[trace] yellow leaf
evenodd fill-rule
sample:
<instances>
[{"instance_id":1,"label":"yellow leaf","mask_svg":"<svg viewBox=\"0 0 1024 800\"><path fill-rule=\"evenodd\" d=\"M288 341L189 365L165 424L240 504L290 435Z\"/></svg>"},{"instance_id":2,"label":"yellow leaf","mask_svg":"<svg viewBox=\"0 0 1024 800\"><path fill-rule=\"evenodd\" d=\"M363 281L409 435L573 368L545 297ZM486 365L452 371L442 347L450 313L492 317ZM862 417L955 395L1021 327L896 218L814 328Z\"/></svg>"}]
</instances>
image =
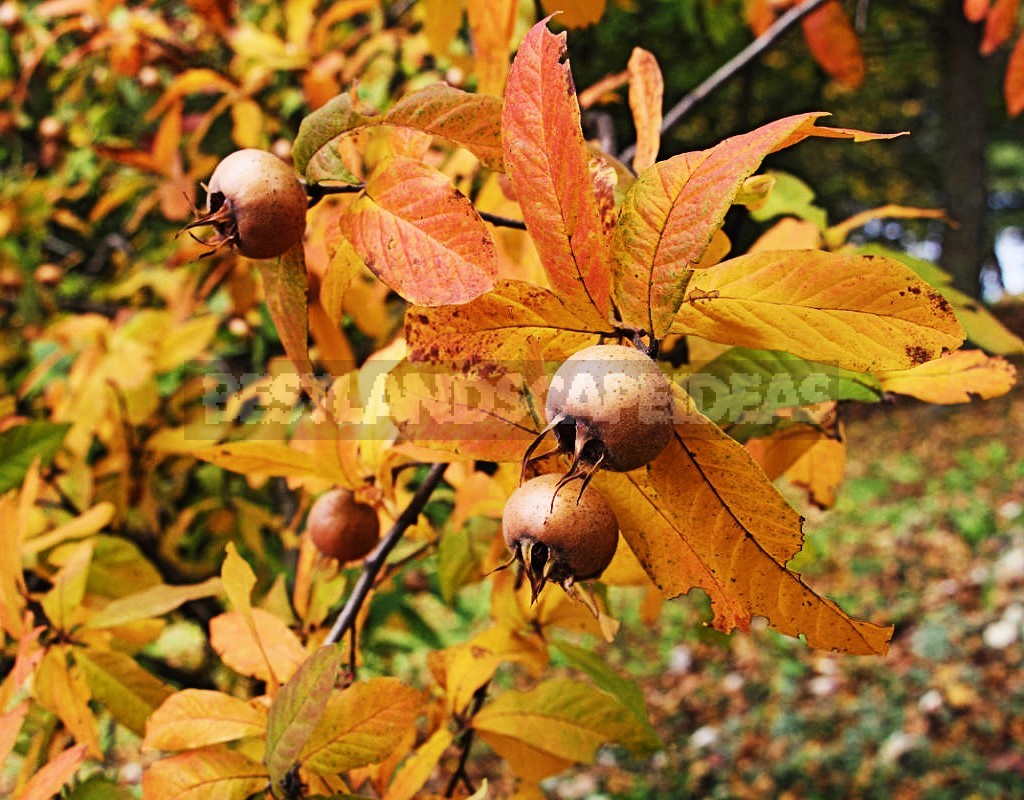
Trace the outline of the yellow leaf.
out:
<instances>
[{"instance_id":1,"label":"yellow leaf","mask_svg":"<svg viewBox=\"0 0 1024 800\"><path fill-rule=\"evenodd\" d=\"M96 719L89 707L90 692L84 676L77 666L68 663L69 646L59 645L47 649L36 671L33 683L35 697L41 706L59 717L76 741L87 747L90 756L101 759L103 755L99 740Z\"/></svg>"},{"instance_id":2,"label":"yellow leaf","mask_svg":"<svg viewBox=\"0 0 1024 800\"><path fill-rule=\"evenodd\" d=\"M586 27L599 21L603 15L607 0L541 0L546 13L562 12L557 15L554 20L557 24L575 28Z\"/></svg>"},{"instance_id":3,"label":"yellow leaf","mask_svg":"<svg viewBox=\"0 0 1024 800\"><path fill-rule=\"evenodd\" d=\"M253 630L239 612L232 611L216 616L210 623L210 637L211 645L227 666L240 674L252 676L268 682L272 680L268 662L272 663L276 680L285 681L292 676L308 655L298 637L276 616L259 608L253 608L251 612L258 638L254 638Z\"/></svg>"},{"instance_id":4,"label":"yellow leaf","mask_svg":"<svg viewBox=\"0 0 1024 800\"><path fill-rule=\"evenodd\" d=\"M54 629L68 631L85 613L82 604L88 581L89 569L93 554L93 542L87 541L75 548L72 554L54 580L54 585L41 600L41 604Z\"/></svg>"},{"instance_id":5,"label":"yellow leaf","mask_svg":"<svg viewBox=\"0 0 1024 800\"><path fill-rule=\"evenodd\" d=\"M988 399L1006 394L1016 383L1016 369L1011 363L1000 357L992 357L979 350L966 350L948 354L936 360L907 370L884 372L878 376L885 391L912 396L925 402L943 404L967 403L976 398Z\"/></svg>"},{"instance_id":6,"label":"yellow leaf","mask_svg":"<svg viewBox=\"0 0 1024 800\"><path fill-rule=\"evenodd\" d=\"M24 583L21 553L22 527L19 522L18 509L14 494L8 493L0 497L0 626L10 637L19 638L23 632L22 619L21 615L25 607L27 590Z\"/></svg>"},{"instance_id":7,"label":"yellow leaf","mask_svg":"<svg viewBox=\"0 0 1024 800\"><path fill-rule=\"evenodd\" d=\"M439 728L405 761L395 775L382 800L414 800L436 767L443 753L452 742L454 735L446 728Z\"/></svg>"},{"instance_id":8,"label":"yellow leaf","mask_svg":"<svg viewBox=\"0 0 1024 800\"><path fill-rule=\"evenodd\" d=\"M173 326L155 349L153 367L156 373L168 372L200 356L207 350L220 322L220 317L215 314L207 314Z\"/></svg>"},{"instance_id":9,"label":"yellow leaf","mask_svg":"<svg viewBox=\"0 0 1024 800\"><path fill-rule=\"evenodd\" d=\"M519 4L517 0L468 0L467 5L468 18L474 54L479 93L500 96L503 92L509 68L509 55L518 15Z\"/></svg>"},{"instance_id":10,"label":"yellow leaf","mask_svg":"<svg viewBox=\"0 0 1024 800\"><path fill-rule=\"evenodd\" d=\"M240 614L248 627L251 639L262 655L269 685L269 694L273 695L280 683L288 678L277 678L274 662L270 658L261 636L261 630L257 628L251 603L251 593L256 583L256 577L248 563L238 553L233 542L228 542L226 549L226 556L223 563L221 574L224 590L235 611Z\"/></svg>"},{"instance_id":11,"label":"yellow leaf","mask_svg":"<svg viewBox=\"0 0 1024 800\"><path fill-rule=\"evenodd\" d=\"M243 800L254 793L266 788L268 781L266 769L262 764L223 746L213 746L194 750L157 761L150 765L143 774L142 791L146 800Z\"/></svg>"},{"instance_id":12,"label":"yellow leaf","mask_svg":"<svg viewBox=\"0 0 1024 800\"><path fill-rule=\"evenodd\" d=\"M130 656L113 651L77 647L72 651L76 662L85 676L93 698L110 712L116 720L140 736L144 733L147 718L174 690L144 669Z\"/></svg>"},{"instance_id":13,"label":"yellow leaf","mask_svg":"<svg viewBox=\"0 0 1024 800\"><path fill-rule=\"evenodd\" d=\"M813 443L785 473L791 483L805 490L811 502L823 509L831 508L835 503L836 493L844 478L846 459L846 445L842 438L821 437Z\"/></svg>"},{"instance_id":14,"label":"yellow leaf","mask_svg":"<svg viewBox=\"0 0 1024 800\"><path fill-rule=\"evenodd\" d=\"M383 760L401 741L406 729L414 724L423 703L422 694L394 678L386 677L353 684L330 697L327 709L304 747L299 759L305 768L318 773L337 773Z\"/></svg>"},{"instance_id":15,"label":"yellow leaf","mask_svg":"<svg viewBox=\"0 0 1024 800\"><path fill-rule=\"evenodd\" d=\"M634 47L627 66L629 77L629 103L637 134L636 151L633 160L633 170L637 175L655 163L660 144L664 82L660 68L654 55L640 47Z\"/></svg>"},{"instance_id":16,"label":"yellow leaf","mask_svg":"<svg viewBox=\"0 0 1024 800\"><path fill-rule=\"evenodd\" d=\"M265 707L219 692L209 690L185 689L170 696L152 714L146 724L142 747L168 751L186 750L226 742L245 737L262 735L266 727L267 712Z\"/></svg>"},{"instance_id":17,"label":"yellow leaf","mask_svg":"<svg viewBox=\"0 0 1024 800\"><path fill-rule=\"evenodd\" d=\"M29 539L23 544L22 551L23 555L34 555L49 549L67 541L86 538L96 533L108 524L113 517L116 510L112 503L103 501L83 512L77 517L47 533Z\"/></svg>"},{"instance_id":18,"label":"yellow leaf","mask_svg":"<svg viewBox=\"0 0 1024 800\"><path fill-rule=\"evenodd\" d=\"M203 444L188 452L195 457L214 464L224 469L244 474L257 474L293 478L320 478L336 483L347 484L346 476L326 465L320 463L310 455L280 442L251 440L230 442L213 446Z\"/></svg>"},{"instance_id":19,"label":"yellow leaf","mask_svg":"<svg viewBox=\"0 0 1024 800\"><path fill-rule=\"evenodd\" d=\"M430 46L431 52L436 56L444 56L448 54L449 47L462 24L465 0L425 0L413 7L421 9L420 14L424 34Z\"/></svg>"},{"instance_id":20,"label":"yellow leaf","mask_svg":"<svg viewBox=\"0 0 1024 800\"><path fill-rule=\"evenodd\" d=\"M184 603L202 598L221 594L223 590L221 579L215 577L201 583L185 586L161 584L121 597L111 602L99 612L91 617L85 625L90 628L100 628L111 627L162 615L177 608Z\"/></svg>"},{"instance_id":21,"label":"yellow leaf","mask_svg":"<svg viewBox=\"0 0 1024 800\"><path fill-rule=\"evenodd\" d=\"M761 349L782 350L801 357L863 372L906 368L929 361L959 346L965 334L946 299L900 262L880 256L870 258L817 251L779 251L740 256L704 270L695 271L671 331L693 334L718 342Z\"/></svg>"},{"instance_id":22,"label":"yellow leaf","mask_svg":"<svg viewBox=\"0 0 1024 800\"><path fill-rule=\"evenodd\" d=\"M545 681L529 692L508 691L498 696L472 718L472 728L511 764L513 769L523 778L534 780L544 777L561 762L592 763L598 748L609 742L635 746L645 735L635 715L610 695L592 685L568 678L556 678ZM509 748L510 740L517 744Z\"/></svg>"},{"instance_id":23,"label":"yellow leaf","mask_svg":"<svg viewBox=\"0 0 1024 800\"><path fill-rule=\"evenodd\" d=\"M239 148L258 148L264 144L264 115L259 104L250 98L240 98L231 104L232 132L232 139Z\"/></svg>"}]
</instances>

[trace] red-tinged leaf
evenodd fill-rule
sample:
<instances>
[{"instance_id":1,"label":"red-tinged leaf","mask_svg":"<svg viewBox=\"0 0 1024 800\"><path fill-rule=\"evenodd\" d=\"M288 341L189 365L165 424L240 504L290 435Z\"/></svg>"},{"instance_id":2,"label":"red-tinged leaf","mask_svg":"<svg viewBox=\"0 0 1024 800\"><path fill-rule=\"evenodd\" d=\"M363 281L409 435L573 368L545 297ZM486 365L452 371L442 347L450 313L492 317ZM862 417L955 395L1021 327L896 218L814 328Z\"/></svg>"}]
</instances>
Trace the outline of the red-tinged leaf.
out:
<instances>
[{"instance_id":1,"label":"red-tinged leaf","mask_svg":"<svg viewBox=\"0 0 1024 800\"><path fill-rule=\"evenodd\" d=\"M603 15L606 5L606 0L542 0L542 5L546 13L552 15L557 14L554 21L561 25L572 28L579 28L588 26L598 22Z\"/></svg>"},{"instance_id":2,"label":"red-tinged leaf","mask_svg":"<svg viewBox=\"0 0 1024 800\"><path fill-rule=\"evenodd\" d=\"M960 346L965 335L948 301L903 264L893 259L812 251L777 251L744 255L695 272L672 330L738 346L784 351L811 361L820 361L858 372L901 369L924 363Z\"/></svg>"},{"instance_id":3,"label":"red-tinged leaf","mask_svg":"<svg viewBox=\"0 0 1024 800\"><path fill-rule=\"evenodd\" d=\"M213 618L210 623L210 637L211 645L227 666L238 673L269 682L273 680L267 663L273 666L273 677L284 682L295 673L308 656L298 637L280 618L260 608L253 608L251 612L257 633L254 638L252 629L239 612L230 611Z\"/></svg>"},{"instance_id":4,"label":"red-tinged leaf","mask_svg":"<svg viewBox=\"0 0 1024 800\"><path fill-rule=\"evenodd\" d=\"M507 759L515 772L522 777L537 778L537 765L524 757L527 753L518 748L510 749L505 746L508 740L514 740L555 759L575 763L592 763L599 747L607 743L621 743L638 752L649 749L649 737L634 715L609 695L589 684L566 678L552 678L528 692L507 691L498 696L472 718L472 728L501 755Z\"/></svg>"},{"instance_id":5,"label":"red-tinged leaf","mask_svg":"<svg viewBox=\"0 0 1024 800\"><path fill-rule=\"evenodd\" d=\"M304 261L303 245L300 241L279 258L275 260L266 259L257 261L262 280L268 310L284 350L298 371L303 387L318 404L322 397L322 390L314 378L314 371L308 352L308 279Z\"/></svg>"},{"instance_id":6,"label":"red-tinged leaf","mask_svg":"<svg viewBox=\"0 0 1024 800\"><path fill-rule=\"evenodd\" d=\"M388 390L393 418L400 431L411 441L420 446L450 453L459 458L499 461L516 461L521 457L543 424L538 417L540 410L531 407L527 400L533 394L528 386L530 376L524 376L520 364L509 370L499 364L483 365L487 371L455 374L446 366L403 361L388 375ZM527 366L543 366L538 362L522 362Z\"/></svg>"},{"instance_id":7,"label":"red-tinged leaf","mask_svg":"<svg viewBox=\"0 0 1024 800\"><path fill-rule=\"evenodd\" d=\"M545 20L535 25L525 37L514 60L506 88L503 118L503 139L507 172L552 288L586 320L607 321L611 308L611 271L609 249L609 232L597 203L589 166L590 159L580 125L580 111L568 63L561 61L566 52L565 33L555 36L548 31Z\"/></svg>"},{"instance_id":8,"label":"red-tinged leaf","mask_svg":"<svg viewBox=\"0 0 1024 800\"><path fill-rule=\"evenodd\" d=\"M664 83L661 71L656 59L649 51L637 47L633 49L627 68L629 75L629 103L637 134L636 150L633 161L633 171L639 174L655 163L660 145L660 140Z\"/></svg>"},{"instance_id":9,"label":"red-tinged leaf","mask_svg":"<svg viewBox=\"0 0 1024 800\"><path fill-rule=\"evenodd\" d=\"M93 699L107 709L117 721L140 736L144 733L147 720L154 710L173 693L173 689L149 673L130 656L116 651L77 647L72 651L76 664L80 667L85 677Z\"/></svg>"},{"instance_id":10,"label":"red-tinged leaf","mask_svg":"<svg viewBox=\"0 0 1024 800\"><path fill-rule=\"evenodd\" d=\"M171 751L189 750L263 734L267 724L267 714L264 707L227 694L210 690L185 689L170 696L152 713L145 726L144 748Z\"/></svg>"},{"instance_id":11,"label":"red-tinged leaf","mask_svg":"<svg viewBox=\"0 0 1024 800\"><path fill-rule=\"evenodd\" d=\"M964 0L964 6L963 13L967 20L974 23L980 22L986 17L989 12L991 0Z\"/></svg>"},{"instance_id":12,"label":"red-tinged leaf","mask_svg":"<svg viewBox=\"0 0 1024 800\"><path fill-rule=\"evenodd\" d=\"M600 331L591 331L555 293L533 284L517 281L500 281L493 290L463 305L408 309L406 316L406 334L409 361L445 364L460 373L484 361L494 362L507 369L530 359L559 363L572 353L594 343Z\"/></svg>"},{"instance_id":13,"label":"red-tinged leaf","mask_svg":"<svg viewBox=\"0 0 1024 800\"><path fill-rule=\"evenodd\" d=\"M339 646L327 646L316 651L281 689L271 705L266 727L266 751L265 760L273 787L278 786L298 760L301 753L327 708L329 699L334 690L345 656Z\"/></svg>"},{"instance_id":14,"label":"red-tinged leaf","mask_svg":"<svg viewBox=\"0 0 1024 800\"><path fill-rule=\"evenodd\" d=\"M470 201L453 187L446 176L417 161L401 157L392 157L384 161L368 179L366 189L341 218L339 228L370 269L387 285L412 303L428 306L467 302L492 288L497 272L497 253L489 231Z\"/></svg>"},{"instance_id":15,"label":"red-tinged leaf","mask_svg":"<svg viewBox=\"0 0 1024 800\"><path fill-rule=\"evenodd\" d=\"M1024 110L1024 33L1018 37L1010 55L1004 80L1004 95L1009 115L1016 116Z\"/></svg>"},{"instance_id":16,"label":"red-tinged leaf","mask_svg":"<svg viewBox=\"0 0 1024 800\"><path fill-rule=\"evenodd\" d=\"M878 376L885 391L911 396L928 403L945 404L966 403L979 398L986 399L1002 396L1011 390L1016 382L1016 368L1003 358L989 356L979 350L964 350L948 354L931 362L906 370L883 373Z\"/></svg>"},{"instance_id":17,"label":"red-tinged leaf","mask_svg":"<svg viewBox=\"0 0 1024 800\"><path fill-rule=\"evenodd\" d=\"M345 92L304 118L293 146L293 158L296 168L311 182L345 179L346 172L351 182L357 182L342 162L337 150L337 140L362 128L380 125L406 127L440 137L465 147L492 170L503 170L501 138L501 99L490 95L473 94L439 83L408 94L387 111L379 115L365 115L353 108L351 95Z\"/></svg>"},{"instance_id":18,"label":"red-tinged leaf","mask_svg":"<svg viewBox=\"0 0 1024 800\"><path fill-rule=\"evenodd\" d=\"M25 785L18 797L18 800L51 800L74 776L85 760L88 754L88 749L85 744L78 744L69 748L40 768Z\"/></svg>"},{"instance_id":19,"label":"red-tinged leaf","mask_svg":"<svg viewBox=\"0 0 1024 800\"><path fill-rule=\"evenodd\" d=\"M833 79L847 87L856 88L864 81L865 65L858 38L846 12L838 0L830 0L801 19L803 34L814 59Z\"/></svg>"},{"instance_id":20,"label":"red-tinged leaf","mask_svg":"<svg viewBox=\"0 0 1024 800\"><path fill-rule=\"evenodd\" d=\"M25 700L5 713L0 714L0 764L5 764L16 742L22 725L30 707L29 701Z\"/></svg>"},{"instance_id":21,"label":"red-tinged leaf","mask_svg":"<svg viewBox=\"0 0 1024 800\"><path fill-rule=\"evenodd\" d=\"M119 598L111 602L87 621L86 627L91 628L113 627L144 619L158 617L171 611L188 602L203 598L222 594L223 590L221 579L215 577L198 584L186 585L173 585L161 584Z\"/></svg>"},{"instance_id":22,"label":"red-tinged leaf","mask_svg":"<svg viewBox=\"0 0 1024 800\"><path fill-rule=\"evenodd\" d=\"M68 662L69 645L56 645L46 651L36 671L33 682L34 695L41 706L59 717L69 731L79 743L87 746L89 754L96 758L102 758L103 753L99 742L97 721L89 707L90 691L80 668Z\"/></svg>"},{"instance_id":23,"label":"red-tinged leaf","mask_svg":"<svg viewBox=\"0 0 1024 800\"><path fill-rule=\"evenodd\" d=\"M147 800L244 800L254 793L266 788L268 777L264 766L239 752L233 751L223 746L213 746L175 755L155 762L149 766L143 774L142 793Z\"/></svg>"},{"instance_id":24,"label":"red-tinged leaf","mask_svg":"<svg viewBox=\"0 0 1024 800\"><path fill-rule=\"evenodd\" d=\"M300 760L304 767L314 772L325 774L334 774L381 761L400 743L407 729L414 724L423 704L423 695L395 678L384 677L365 682L358 682L330 696L324 713L301 753Z\"/></svg>"},{"instance_id":25,"label":"red-tinged leaf","mask_svg":"<svg viewBox=\"0 0 1024 800\"><path fill-rule=\"evenodd\" d=\"M43 626L32 628L33 619L31 612L26 612L22 622L25 632L19 639L13 665L9 670L0 684L0 708L6 708L15 694L21 690L28 679L35 671L45 652L39 645L38 640L41 634L48 629Z\"/></svg>"},{"instance_id":26,"label":"red-tinged leaf","mask_svg":"<svg viewBox=\"0 0 1024 800\"><path fill-rule=\"evenodd\" d=\"M775 516L783 501L748 452L697 413L687 398L679 397L679 423L674 441L647 469L612 477L602 476L599 484L616 508L624 537L663 594L672 598L698 585L711 597L714 627L725 632L748 626L751 615L765 616L774 629L791 636L805 635L809 646L854 654L884 654L893 630L851 618L830 600L820 597L784 566L801 540L800 517L789 509L782 520ZM623 489L624 483L632 484L631 494ZM653 525L643 525L642 519L654 519Z\"/></svg>"},{"instance_id":27,"label":"red-tinged leaf","mask_svg":"<svg viewBox=\"0 0 1024 800\"><path fill-rule=\"evenodd\" d=\"M418 747L397 771L382 800L412 800L420 795L420 791L433 772L444 752L453 741L453 733L447 728L440 728L433 733L428 740Z\"/></svg>"},{"instance_id":28,"label":"red-tinged leaf","mask_svg":"<svg viewBox=\"0 0 1024 800\"><path fill-rule=\"evenodd\" d=\"M691 272L700 262L748 176L752 175L767 155L811 136L867 141L878 136L860 131L816 127L815 122L822 113L810 113L782 119L742 135L729 138L708 150L683 154L658 163L641 174L626 194L612 241L617 262L615 277L615 300L623 322L661 337L666 333L682 301Z\"/></svg>"},{"instance_id":29,"label":"red-tinged leaf","mask_svg":"<svg viewBox=\"0 0 1024 800\"><path fill-rule=\"evenodd\" d=\"M761 36L774 22L776 18L776 3L772 0L748 0L745 4L745 15L747 22L755 36Z\"/></svg>"},{"instance_id":30,"label":"red-tinged leaf","mask_svg":"<svg viewBox=\"0 0 1024 800\"><path fill-rule=\"evenodd\" d=\"M985 56L991 55L1011 37L1015 28L1020 0L995 0L985 20L985 27L980 50L981 54Z\"/></svg>"}]
</instances>

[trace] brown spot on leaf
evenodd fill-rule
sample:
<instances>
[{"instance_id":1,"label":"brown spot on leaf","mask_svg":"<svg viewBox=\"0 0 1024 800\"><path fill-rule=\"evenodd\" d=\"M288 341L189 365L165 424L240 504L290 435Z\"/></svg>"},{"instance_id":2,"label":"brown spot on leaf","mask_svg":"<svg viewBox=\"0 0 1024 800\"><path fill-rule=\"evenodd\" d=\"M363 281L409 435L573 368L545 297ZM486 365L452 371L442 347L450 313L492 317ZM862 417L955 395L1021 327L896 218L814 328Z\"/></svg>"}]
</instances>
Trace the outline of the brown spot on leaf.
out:
<instances>
[{"instance_id":1,"label":"brown spot on leaf","mask_svg":"<svg viewBox=\"0 0 1024 800\"><path fill-rule=\"evenodd\" d=\"M908 345L905 350L907 356L913 365L916 366L931 360L931 355L927 349L923 347L911 345Z\"/></svg>"}]
</instances>

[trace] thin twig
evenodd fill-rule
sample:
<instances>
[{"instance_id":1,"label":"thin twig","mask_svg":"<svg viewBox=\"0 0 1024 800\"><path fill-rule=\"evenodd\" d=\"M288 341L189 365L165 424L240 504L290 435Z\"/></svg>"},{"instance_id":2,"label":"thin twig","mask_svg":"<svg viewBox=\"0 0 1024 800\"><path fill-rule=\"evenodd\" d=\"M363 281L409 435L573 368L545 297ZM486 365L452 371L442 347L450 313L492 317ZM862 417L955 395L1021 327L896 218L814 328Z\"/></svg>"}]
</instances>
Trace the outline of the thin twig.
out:
<instances>
[{"instance_id":1,"label":"thin twig","mask_svg":"<svg viewBox=\"0 0 1024 800\"><path fill-rule=\"evenodd\" d=\"M481 218L497 227L505 227L520 230L526 230L526 225L524 221L505 217L488 212L482 211L478 211Z\"/></svg>"},{"instance_id":2,"label":"thin twig","mask_svg":"<svg viewBox=\"0 0 1024 800\"><path fill-rule=\"evenodd\" d=\"M683 98L664 115L660 130L664 134L696 105L726 82L769 47L787 30L805 16L824 3L826 0L808 0L789 9L758 37ZM617 157L622 163L629 163L635 154L636 145L632 144Z\"/></svg>"},{"instance_id":3,"label":"thin twig","mask_svg":"<svg viewBox=\"0 0 1024 800\"><path fill-rule=\"evenodd\" d=\"M460 749L459 761L450 779L444 797L453 797L456 786L461 782L470 794L474 793L475 789L466 771L469 755L473 743L475 730L469 725L482 706L486 697L490 681L487 681L475 691L461 723L462 729L457 738Z\"/></svg>"},{"instance_id":4,"label":"thin twig","mask_svg":"<svg viewBox=\"0 0 1024 800\"><path fill-rule=\"evenodd\" d=\"M433 465L407 506L375 549L365 560L362 573L323 644L333 644L338 642L346 632L353 627L357 614L374 584L378 574L384 566L388 556L408 528L413 525L443 477L448 463L439 463Z\"/></svg>"}]
</instances>

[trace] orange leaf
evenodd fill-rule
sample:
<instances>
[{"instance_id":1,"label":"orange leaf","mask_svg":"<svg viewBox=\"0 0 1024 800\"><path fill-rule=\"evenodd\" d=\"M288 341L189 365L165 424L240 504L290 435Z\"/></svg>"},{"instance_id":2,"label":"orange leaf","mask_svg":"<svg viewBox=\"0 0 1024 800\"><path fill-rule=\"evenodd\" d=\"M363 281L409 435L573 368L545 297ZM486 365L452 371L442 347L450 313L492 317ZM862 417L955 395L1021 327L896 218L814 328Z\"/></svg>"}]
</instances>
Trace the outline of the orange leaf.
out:
<instances>
[{"instance_id":1,"label":"orange leaf","mask_svg":"<svg viewBox=\"0 0 1024 800\"><path fill-rule=\"evenodd\" d=\"M580 111L568 63L561 60L566 51L565 33L556 36L547 31L545 19L531 28L520 47L508 77L503 116L503 140L507 170L526 223L553 289L584 318L600 324L608 319L611 308L611 271L609 251L609 234L599 209L589 166L589 156L580 125Z\"/></svg>"},{"instance_id":2,"label":"orange leaf","mask_svg":"<svg viewBox=\"0 0 1024 800\"><path fill-rule=\"evenodd\" d=\"M185 689L171 696L152 713L146 725L143 747L169 751L187 750L230 741L244 737L261 735L266 728L267 714L265 708L223 693L209 690Z\"/></svg>"},{"instance_id":3,"label":"orange leaf","mask_svg":"<svg viewBox=\"0 0 1024 800\"><path fill-rule=\"evenodd\" d=\"M830 0L803 18L801 22L804 37L815 60L825 71L839 83L852 88L858 87L864 80L865 66L858 38L842 5L836 0Z\"/></svg>"},{"instance_id":4,"label":"orange leaf","mask_svg":"<svg viewBox=\"0 0 1024 800\"><path fill-rule=\"evenodd\" d=\"M497 253L488 229L469 200L454 188L446 176L417 161L402 157L385 159L367 181L366 190L351 206L340 222L341 231L369 267L386 284L412 303L423 305L438 305L465 302L491 289L497 272Z\"/></svg>"},{"instance_id":5,"label":"orange leaf","mask_svg":"<svg viewBox=\"0 0 1024 800\"><path fill-rule=\"evenodd\" d=\"M815 121L822 113L810 113L781 119L743 135L729 138L708 150L683 154L656 164L641 174L627 192L614 233L614 251L617 262L615 277L615 300L624 322L660 337L665 334L683 299L686 284L694 267L699 264L744 183L768 154L813 136L867 141L878 135L851 130L816 127Z\"/></svg>"},{"instance_id":6,"label":"orange leaf","mask_svg":"<svg viewBox=\"0 0 1024 800\"><path fill-rule=\"evenodd\" d=\"M629 103L637 133L636 153L633 160L633 170L638 174L655 163L660 143L660 130L662 122L662 107L664 84L662 74L656 59L649 51L637 47L633 50L627 66L629 77Z\"/></svg>"},{"instance_id":7,"label":"orange leaf","mask_svg":"<svg viewBox=\"0 0 1024 800\"><path fill-rule=\"evenodd\" d=\"M967 20L974 23L980 22L988 15L991 3L991 0L964 0L964 8L963 13Z\"/></svg>"},{"instance_id":8,"label":"orange leaf","mask_svg":"<svg viewBox=\"0 0 1024 800\"><path fill-rule=\"evenodd\" d=\"M539 412L525 401L530 394L520 364L508 370L501 364L488 365L486 371L455 375L448 366L403 361L388 375L388 394L392 398L391 410L400 431L419 446L450 452L458 457L496 461L514 461L520 459L542 425L536 416ZM522 362L535 367L540 363Z\"/></svg>"},{"instance_id":9,"label":"orange leaf","mask_svg":"<svg viewBox=\"0 0 1024 800\"><path fill-rule=\"evenodd\" d=\"M838 438L823 437L815 441L786 472L787 479L794 485L804 489L812 503L822 509L827 509L834 506L838 488L844 479L846 459L846 445L844 439Z\"/></svg>"},{"instance_id":10,"label":"orange leaf","mask_svg":"<svg viewBox=\"0 0 1024 800\"><path fill-rule=\"evenodd\" d=\"M558 24L571 28L586 27L599 21L603 15L607 0L542 0L542 5L546 13L553 15L558 14L555 20Z\"/></svg>"},{"instance_id":11,"label":"orange leaf","mask_svg":"<svg viewBox=\"0 0 1024 800\"><path fill-rule=\"evenodd\" d=\"M800 536L800 518L791 509L786 513L790 524L768 509L785 502L746 452L688 406L680 408L687 421L678 426L675 441L644 471L633 471L614 481L605 479L600 484L614 504L631 503L622 509L623 534L661 591L671 598L699 585L712 598L713 626L727 633L735 627L746 628L752 615L765 616L774 629L791 636L806 635L809 646L856 654L884 654L893 630L851 618L837 606L814 592L784 566ZM622 483L632 484L632 495L622 492ZM656 524L647 526L638 521L654 517Z\"/></svg>"},{"instance_id":12,"label":"orange leaf","mask_svg":"<svg viewBox=\"0 0 1024 800\"><path fill-rule=\"evenodd\" d=\"M423 703L423 697L419 691L405 685L395 678L384 677L365 682L359 682L331 695L324 714L304 747L299 759L305 768L317 773L334 774L365 765L382 761L402 740L407 729L414 725Z\"/></svg>"},{"instance_id":13,"label":"orange leaf","mask_svg":"<svg viewBox=\"0 0 1024 800\"><path fill-rule=\"evenodd\" d=\"M147 800L236 800L242 800L267 787L268 779L265 767L239 752L233 751L223 746L212 746L178 754L152 763L143 774L142 791Z\"/></svg>"},{"instance_id":14,"label":"orange leaf","mask_svg":"<svg viewBox=\"0 0 1024 800\"><path fill-rule=\"evenodd\" d=\"M1009 115L1014 117L1024 111L1024 34L1020 34L1010 55L1004 80L1004 96Z\"/></svg>"},{"instance_id":15,"label":"orange leaf","mask_svg":"<svg viewBox=\"0 0 1024 800\"><path fill-rule=\"evenodd\" d=\"M982 55L987 56L993 53L1011 37L1015 27L1020 0L995 0L986 18L984 33L980 49Z\"/></svg>"},{"instance_id":16,"label":"orange leaf","mask_svg":"<svg viewBox=\"0 0 1024 800\"><path fill-rule=\"evenodd\" d=\"M958 348L965 335L948 302L907 267L894 259L811 251L776 251L744 255L695 272L688 286L686 299L673 325L673 332L690 333L723 343L770 350L782 350L810 361L821 361L859 372L906 368L932 360L944 352Z\"/></svg>"},{"instance_id":17,"label":"orange leaf","mask_svg":"<svg viewBox=\"0 0 1024 800\"><path fill-rule=\"evenodd\" d=\"M761 36L774 22L776 18L775 6L778 4L772 0L748 0L745 4L745 15L747 22L755 36Z\"/></svg>"},{"instance_id":18,"label":"orange leaf","mask_svg":"<svg viewBox=\"0 0 1024 800\"><path fill-rule=\"evenodd\" d=\"M499 281L493 290L463 305L410 309L406 316L406 334L410 362L428 361L436 364L443 363L460 372L470 368L484 358L510 368L530 358L559 363L572 353L594 343L599 330L591 332L554 292L532 284L518 281ZM610 334L611 326L604 326Z\"/></svg>"},{"instance_id":19,"label":"orange leaf","mask_svg":"<svg viewBox=\"0 0 1024 800\"><path fill-rule=\"evenodd\" d=\"M278 617L260 608L253 608L251 612L255 625L255 639L251 628L240 613L236 611L225 612L210 621L210 637L211 645L227 666L240 674L252 676L264 681L273 680L267 663L272 664L275 678L284 681L291 677L307 657L307 652L294 632Z\"/></svg>"},{"instance_id":20,"label":"orange leaf","mask_svg":"<svg viewBox=\"0 0 1024 800\"><path fill-rule=\"evenodd\" d=\"M68 748L37 771L24 787L18 796L18 800L51 800L72 778L86 759L88 747L84 744L79 744Z\"/></svg>"},{"instance_id":21,"label":"orange leaf","mask_svg":"<svg viewBox=\"0 0 1024 800\"><path fill-rule=\"evenodd\" d=\"M25 700L5 713L0 714L0 764L7 763L7 759L16 743L22 725L30 707L29 701Z\"/></svg>"},{"instance_id":22,"label":"orange leaf","mask_svg":"<svg viewBox=\"0 0 1024 800\"><path fill-rule=\"evenodd\" d=\"M911 369L880 374L879 378L885 391L912 396L925 402L940 404L967 403L977 398L988 399L1004 395L1013 387L1016 381L1016 368L1003 358L989 356L979 350L965 350L948 354L936 360Z\"/></svg>"}]
</instances>

